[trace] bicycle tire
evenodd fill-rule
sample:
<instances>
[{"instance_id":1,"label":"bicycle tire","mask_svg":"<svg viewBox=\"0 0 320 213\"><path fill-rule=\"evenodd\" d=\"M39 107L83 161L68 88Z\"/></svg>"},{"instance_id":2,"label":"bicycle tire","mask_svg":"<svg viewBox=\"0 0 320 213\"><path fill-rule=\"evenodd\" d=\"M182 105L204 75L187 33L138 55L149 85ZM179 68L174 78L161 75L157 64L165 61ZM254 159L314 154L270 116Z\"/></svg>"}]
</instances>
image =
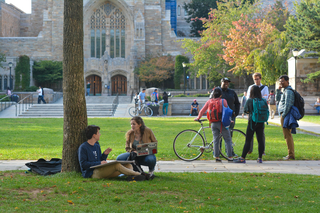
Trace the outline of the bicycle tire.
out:
<instances>
[{"instance_id":1,"label":"bicycle tire","mask_svg":"<svg viewBox=\"0 0 320 213\"><path fill-rule=\"evenodd\" d=\"M153 110L149 107L145 107L144 110L146 116L152 116L153 114Z\"/></svg>"},{"instance_id":2,"label":"bicycle tire","mask_svg":"<svg viewBox=\"0 0 320 213\"><path fill-rule=\"evenodd\" d=\"M133 107L133 106L129 108L128 111L129 115L133 117L135 116L139 116L139 112L138 107Z\"/></svg>"},{"instance_id":3,"label":"bicycle tire","mask_svg":"<svg viewBox=\"0 0 320 213\"><path fill-rule=\"evenodd\" d=\"M246 138L246 134L240 130L236 129L233 129L231 135L232 133L232 140L233 152L239 156L243 155L242 154L242 150L243 150ZM220 140L219 138L220 146L220 153L223 157L227 159L228 156L227 155L224 141L222 136L220 133Z\"/></svg>"},{"instance_id":4,"label":"bicycle tire","mask_svg":"<svg viewBox=\"0 0 320 213\"><path fill-rule=\"evenodd\" d=\"M205 142L202 135L196 131L195 130L191 130L187 129L189 130L184 130L179 133L175 138L173 144L173 149L177 157L182 160L187 161L192 161L197 159L204 153L200 151L200 147L204 147L205 146Z\"/></svg>"}]
</instances>

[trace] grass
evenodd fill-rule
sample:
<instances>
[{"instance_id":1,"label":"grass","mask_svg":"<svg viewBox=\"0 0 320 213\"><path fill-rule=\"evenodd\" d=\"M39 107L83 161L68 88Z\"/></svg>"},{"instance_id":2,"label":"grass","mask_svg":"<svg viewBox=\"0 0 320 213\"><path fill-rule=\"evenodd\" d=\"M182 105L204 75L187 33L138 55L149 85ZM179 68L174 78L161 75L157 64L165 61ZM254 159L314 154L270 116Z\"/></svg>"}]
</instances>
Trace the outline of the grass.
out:
<instances>
[{"instance_id":1,"label":"grass","mask_svg":"<svg viewBox=\"0 0 320 213\"><path fill-rule=\"evenodd\" d=\"M32 173L25 173L21 171L0 172L1 189L0 198L1 212L184 212L303 212L320 212L320 199L319 195L320 185L320 177L308 175L238 173L157 173L157 177L153 181L135 182L129 182L118 180L83 179L80 174L72 173L62 173L51 176L38 176Z\"/></svg>"},{"instance_id":2,"label":"grass","mask_svg":"<svg viewBox=\"0 0 320 213\"><path fill-rule=\"evenodd\" d=\"M309 115L305 115L301 121L309 122L317 124L320 124L320 116L318 115L312 115L314 116Z\"/></svg>"},{"instance_id":3,"label":"grass","mask_svg":"<svg viewBox=\"0 0 320 213\"><path fill-rule=\"evenodd\" d=\"M36 160L40 158L49 159L62 157L63 131L63 118L38 118L22 119L0 119L0 133L1 137L0 148L0 160L18 160L22 159L29 160ZM146 125L152 129L159 142L159 153L156 155L158 160L178 160L173 151L172 145L175 137L179 132L185 129L199 129L200 125L191 118L151 117L153 118L144 118ZM130 127L129 118L88 118L88 124L100 125L101 131L100 144L103 150L110 147L114 150L109 154L109 159L116 159L117 156L125 151L125 133ZM280 160L283 156L287 155L287 146L283 137L281 128L277 126L266 125L265 131L266 141L266 155L263 160ZM305 134L294 134L296 160L316 160L320 159L320 148L319 137ZM243 119L237 119L236 128L245 132L247 127L247 120ZM248 159L257 159L258 155L257 148L257 143L255 140L254 147L254 152L246 157ZM213 160L211 153L205 153L199 160ZM208 128L206 132L208 140L212 140L212 134Z\"/></svg>"}]
</instances>

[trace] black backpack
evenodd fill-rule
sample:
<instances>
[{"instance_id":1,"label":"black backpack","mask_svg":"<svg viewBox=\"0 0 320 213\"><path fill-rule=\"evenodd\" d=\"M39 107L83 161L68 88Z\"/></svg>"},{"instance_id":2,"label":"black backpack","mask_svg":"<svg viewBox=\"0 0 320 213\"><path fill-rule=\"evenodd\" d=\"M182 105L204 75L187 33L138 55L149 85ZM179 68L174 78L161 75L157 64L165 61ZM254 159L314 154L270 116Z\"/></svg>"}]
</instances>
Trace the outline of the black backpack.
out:
<instances>
[{"instance_id":1,"label":"black backpack","mask_svg":"<svg viewBox=\"0 0 320 213\"><path fill-rule=\"evenodd\" d=\"M304 117L305 111L304 105L305 105L304 99L302 97L296 90L290 89L291 90L294 92L295 99L294 102L294 106L297 107L301 116L298 120L302 119Z\"/></svg>"}]
</instances>

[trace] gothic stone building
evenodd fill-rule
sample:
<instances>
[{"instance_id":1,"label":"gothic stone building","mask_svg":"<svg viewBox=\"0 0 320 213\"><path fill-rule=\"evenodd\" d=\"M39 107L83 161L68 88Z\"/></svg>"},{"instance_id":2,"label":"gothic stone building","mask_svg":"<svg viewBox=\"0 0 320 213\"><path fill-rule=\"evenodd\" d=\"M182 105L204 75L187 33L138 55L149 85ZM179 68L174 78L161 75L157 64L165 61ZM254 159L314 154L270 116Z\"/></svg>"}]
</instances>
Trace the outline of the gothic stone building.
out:
<instances>
[{"instance_id":1,"label":"gothic stone building","mask_svg":"<svg viewBox=\"0 0 320 213\"><path fill-rule=\"evenodd\" d=\"M139 80L133 71L138 61L148 55L169 54L174 55L183 54L177 35L189 36L190 28L184 19L186 15L183 10L183 3L190 1L168 0L84 0L84 75L85 81L91 81L91 92L95 95L106 94L109 87L112 94L116 93L129 95L133 92L139 90ZM3 63L4 69L0 69L0 91L14 84L14 68L20 55L26 55L30 57L30 66L32 71L33 61L46 60L63 61L63 0L32 0L32 14L26 14L12 5L7 4L0 0L0 51L5 54L7 60ZM13 62L13 66L10 78L8 63ZM11 84L9 78L13 80ZM31 85L35 84L32 80Z\"/></svg>"}]
</instances>

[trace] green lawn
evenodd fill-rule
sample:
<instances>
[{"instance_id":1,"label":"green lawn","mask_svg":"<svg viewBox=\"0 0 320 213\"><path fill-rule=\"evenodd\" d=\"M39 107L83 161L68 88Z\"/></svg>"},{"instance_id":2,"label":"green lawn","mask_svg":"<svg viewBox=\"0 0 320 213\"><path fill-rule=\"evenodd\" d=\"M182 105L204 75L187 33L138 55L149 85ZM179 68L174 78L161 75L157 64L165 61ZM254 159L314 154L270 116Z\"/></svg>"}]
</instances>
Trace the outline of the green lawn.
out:
<instances>
[{"instance_id":1,"label":"green lawn","mask_svg":"<svg viewBox=\"0 0 320 213\"><path fill-rule=\"evenodd\" d=\"M157 177L153 181L135 182L129 182L118 180L83 179L80 174L70 173L64 173L51 176L40 176L30 173L26 174L22 171L0 172L0 201L0 212L122 212L227 212L320 212L320 206L320 177L308 175L275 174L229 173L156 173Z\"/></svg>"},{"instance_id":2,"label":"green lawn","mask_svg":"<svg viewBox=\"0 0 320 213\"><path fill-rule=\"evenodd\" d=\"M1 137L0 148L0 160L28 159L35 160L40 158L49 159L62 157L63 131L63 118L38 118L22 119L0 119L0 133ZM146 125L152 129L159 142L159 153L156 155L158 160L178 160L173 151L172 145L175 137L179 132L185 129L198 129L200 125L191 118L151 117L153 118L144 118ZM125 133L130 127L129 118L90 118L87 123L101 126L101 134L100 143L103 150L110 146L113 150L109 156L109 159L116 159L117 156L125 151ZM280 160L283 156L287 155L287 147L280 127L267 125L265 130L266 140L266 155L263 160ZM296 160L320 160L320 148L319 137L305 134L294 134ZM247 120L243 119L237 119L236 128L245 132L247 125ZM257 150L257 142L255 142L253 154L247 156L247 159L257 159L258 155ZM205 153L199 160L213 160L211 153ZM208 138L211 142L212 134L208 128L207 133Z\"/></svg>"},{"instance_id":3,"label":"green lawn","mask_svg":"<svg viewBox=\"0 0 320 213\"><path fill-rule=\"evenodd\" d=\"M313 123L320 124L320 115L305 115L301 121L304 121Z\"/></svg>"}]
</instances>

